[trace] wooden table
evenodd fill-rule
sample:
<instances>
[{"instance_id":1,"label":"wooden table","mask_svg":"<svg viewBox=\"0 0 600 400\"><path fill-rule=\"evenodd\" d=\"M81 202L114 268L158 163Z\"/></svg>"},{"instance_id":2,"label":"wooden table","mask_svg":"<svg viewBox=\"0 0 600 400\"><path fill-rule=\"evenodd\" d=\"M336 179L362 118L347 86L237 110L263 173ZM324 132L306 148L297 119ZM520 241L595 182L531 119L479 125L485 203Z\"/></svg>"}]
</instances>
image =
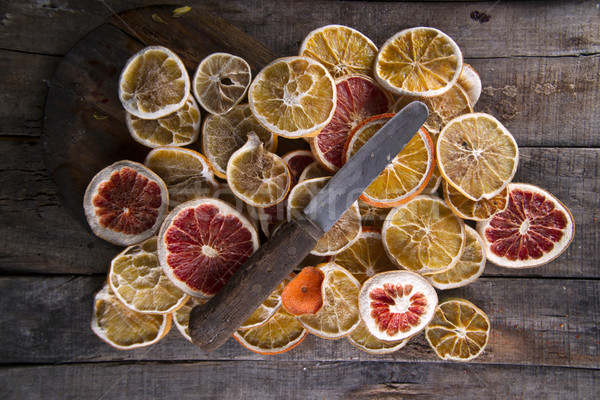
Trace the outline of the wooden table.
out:
<instances>
[{"instance_id":1,"label":"wooden table","mask_svg":"<svg viewBox=\"0 0 600 400\"><path fill-rule=\"evenodd\" d=\"M600 174L600 9L596 2L488 2L431 3L304 1L187 1L185 5L210 12L239 27L279 55L295 55L304 36L315 27L337 22L361 30L378 45L400 29L419 25L438 27L456 40L468 62L480 73L484 90L476 109L497 116L514 135L522 151L516 180L541 185L560 199L572 210L576 226L576 237L567 251L556 260L539 268L513 271L488 264L483 276L470 286L440 294L468 298L489 314L492 323L491 340L484 354L469 364L440 362L419 334L403 350L388 356L369 355L354 348L345 340L328 341L311 336L289 353L268 357L251 353L232 340L210 355L188 342L174 329L157 345L132 351L116 351L97 338L90 329L93 296L105 280L109 261L119 250L95 237L63 204L59 191L46 170L41 140L45 98L50 80L61 59L77 41L116 12L160 2L136 0L62 1L13 0L0 3L0 272L0 398L286 398L402 398L411 395L421 398L598 398L600 390L599 324L600 316ZM474 10L489 17L477 21Z\"/></svg>"}]
</instances>

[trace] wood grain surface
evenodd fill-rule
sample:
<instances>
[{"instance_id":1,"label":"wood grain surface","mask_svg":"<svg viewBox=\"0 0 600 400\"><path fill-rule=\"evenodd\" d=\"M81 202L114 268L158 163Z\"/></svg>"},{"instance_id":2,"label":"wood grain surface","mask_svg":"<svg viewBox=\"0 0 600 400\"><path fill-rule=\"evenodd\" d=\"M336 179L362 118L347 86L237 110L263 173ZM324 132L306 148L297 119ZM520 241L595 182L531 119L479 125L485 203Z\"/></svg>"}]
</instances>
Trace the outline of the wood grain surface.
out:
<instances>
[{"instance_id":1,"label":"wood grain surface","mask_svg":"<svg viewBox=\"0 0 600 400\"><path fill-rule=\"evenodd\" d=\"M207 12L232 24L276 55L295 55L304 36L312 29L330 23L346 24L360 30L380 45L395 32L411 26L435 26L456 39L468 62L480 73L484 89L476 110L493 113L514 135L520 147L521 159L515 180L538 184L553 193L573 211L576 227L575 240L562 256L541 268L513 271L487 264L483 277L467 287L440 294L468 298L487 312L493 325L490 343L483 355L467 365L437 360L420 334L398 353L381 357L361 352L344 339L329 341L312 336L288 353L270 357L253 354L232 340L209 356L183 338L175 328L155 346L131 351L114 350L95 336L89 328L93 295L104 283L110 260L120 250L94 237L84 223L72 215L46 166L42 137L43 117L58 119L44 108L56 71L80 40L100 28L106 37L124 40L133 52L144 41L127 32L122 23L113 14L165 1L127 0L13 1L0 2L0 241L0 325L0 398L233 398L406 398L552 398L595 399L600 391L600 291L598 266L600 262L600 128L600 11L593 1L467 2L415 2L234 0L230 1L193 0L186 3L199 13ZM70 71L73 82L62 82L74 92L91 82L100 90L108 83ZM64 129L87 129L85 123L109 123L92 116L109 110L103 102L79 125L63 124ZM472 11L486 12L491 17L485 24L471 19ZM125 129L118 114L114 122L120 135ZM82 159L92 151L82 141L80 149ZM151 21L142 37L154 35ZM104 68L120 69L104 59ZM112 56L127 57L113 49ZM105 147L115 148L111 138Z\"/></svg>"}]
</instances>

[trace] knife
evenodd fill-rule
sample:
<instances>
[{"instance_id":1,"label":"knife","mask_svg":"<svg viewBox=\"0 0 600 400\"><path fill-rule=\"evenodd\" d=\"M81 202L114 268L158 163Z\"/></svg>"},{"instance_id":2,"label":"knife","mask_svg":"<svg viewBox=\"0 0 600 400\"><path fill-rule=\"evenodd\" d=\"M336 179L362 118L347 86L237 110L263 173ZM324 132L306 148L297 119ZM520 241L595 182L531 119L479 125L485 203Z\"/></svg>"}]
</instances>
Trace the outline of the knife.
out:
<instances>
[{"instance_id":1,"label":"knife","mask_svg":"<svg viewBox=\"0 0 600 400\"><path fill-rule=\"evenodd\" d=\"M193 342L206 352L211 352L221 346L252 314L276 288L313 249L318 239L333 226L341 216L404 147L426 121L428 114L428 107L423 102L412 102L395 115L371 138L365 143L313 198L303 211L294 215L278 229L270 239L250 256L213 298L203 305L194 307L191 312L189 324L190 334Z\"/></svg>"}]
</instances>

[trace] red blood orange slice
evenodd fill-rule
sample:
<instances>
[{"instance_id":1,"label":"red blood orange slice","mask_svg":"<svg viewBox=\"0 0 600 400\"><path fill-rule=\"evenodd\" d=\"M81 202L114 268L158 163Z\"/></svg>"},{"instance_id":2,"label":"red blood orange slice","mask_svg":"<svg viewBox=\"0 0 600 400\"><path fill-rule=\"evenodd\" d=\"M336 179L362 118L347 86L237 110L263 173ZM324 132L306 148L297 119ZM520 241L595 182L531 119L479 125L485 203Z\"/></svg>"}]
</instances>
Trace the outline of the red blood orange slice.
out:
<instances>
[{"instance_id":1,"label":"red blood orange slice","mask_svg":"<svg viewBox=\"0 0 600 400\"><path fill-rule=\"evenodd\" d=\"M355 74L336 79L337 99L335 112L332 119L311 142L311 148L317 159L328 171L335 172L343 165L343 151L346 140L351 131L362 121L368 117L388 112L391 105L391 96L377 85L372 79L366 76Z\"/></svg>"},{"instance_id":2,"label":"red blood orange slice","mask_svg":"<svg viewBox=\"0 0 600 400\"><path fill-rule=\"evenodd\" d=\"M167 187L160 177L143 165L132 161L124 160L115 163L103 169L92 179L87 188L84 197L84 208L87 220L93 232L98 236L114 244L122 246L128 246L139 243L153 236L158 230L166 214L168 205L168 196Z\"/></svg>"},{"instance_id":3,"label":"red blood orange slice","mask_svg":"<svg viewBox=\"0 0 600 400\"><path fill-rule=\"evenodd\" d=\"M410 338L425 328L433 317L438 301L436 291L426 279L415 273L407 271L392 271L380 273L370 278L363 284L359 297L359 309L361 318L369 331L375 338L385 341L396 341Z\"/></svg>"},{"instance_id":4,"label":"red blood orange slice","mask_svg":"<svg viewBox=\"0 0 600 400\"><path fill-rule=\"evenodd\" d=\"M300 176L306 167L315 161L312 152L308 150L294 150L287 153L282 156L283 161L286 163L290 171L294 184L298 182Z\"/></svg>"},{"instance_id":5,"label":"red blood orange slice","mask_svg":"<svg viewBox=\"0 0 600 400\"><path fill-rule=\"evenodd\" d=\"M183 291L195 297L212 297L259 246L256 229L243 215L228 204L220 200L209 198L203 198L183 203L174 209L165 220L159 233L158 252L160 263L168 277Z\"/></svg>"},{"instance_id":6,"label":"red blood orange slice","mask_svg":"<svg viewBox=\"0 0 600 400\"><path fill-rule=\"evenodd\" d=\"M509 188L509 198L507 208L503 211L496 214L486 221L478 222L477 230L483 239L487 259L498 266L513 268L535 267L545 264L557 257L568 247L574 236L574 225L573 218L570 212L561 202L548 192L534 185L521 183L510 183Z\"/></svg>"}]
</instances>

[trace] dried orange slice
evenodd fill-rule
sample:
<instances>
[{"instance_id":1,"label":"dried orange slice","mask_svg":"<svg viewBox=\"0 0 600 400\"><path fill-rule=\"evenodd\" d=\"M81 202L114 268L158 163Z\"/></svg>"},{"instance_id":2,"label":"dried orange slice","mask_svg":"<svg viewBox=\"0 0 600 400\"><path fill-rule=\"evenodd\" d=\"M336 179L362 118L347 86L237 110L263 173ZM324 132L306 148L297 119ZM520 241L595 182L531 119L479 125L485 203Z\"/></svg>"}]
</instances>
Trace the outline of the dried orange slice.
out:
<instances>
[{"instance_id":1,"label":"dried orange slice","mask_svg":"<svg viewBox=\"0 0 600 400\"><path fill-rule=\"evenodd\" d=\"M172 313L173 322L179 331L188 341L193 342L190 335L189 328L189 322L190 314L193 308L198 305L203 305L209 300L205 298L189 297L183 306L179 308Z\"/></svg>"},{"instance_id":2,"label":"dried orange slice","mask_svg":"<svg viewBox=\"0 0 600 400\"><path fill-rule=\"evenodd\" d=\"M139 118L148 119L160 118L172 113L183 107L190 94L190 80L186 69L180 58L173 51L161 46L150 46L141 50L129 59L121 73L119 81L119 97L125 110Z\"/></svg>"},{"instance_id":3,"label":"dried orange slice","mask_svg":"<svg viewBox=\"0 0 600 400\"><path fill-rule=\"evenodd\" d=\"M346 337L351 344L357 348L368 353L375 354L389 354L397 351L404 347L408 343L409 339L405 339L397 341L383 341L378 339L370 333L365 324L361 321L357 328L354 330Z\"/></svg>"},{"instance_id":4,"label":"dried orange slice","mask_svg":"<svg viewBox=\"0 0 600 400\"><path fill-rule=\"evenodd\" d=\"M457 83L467 94L471 107L475 107L476 102L477 103L482 91L482 85L481 80L478 74L472 66L468 64L463 64L463 68L459 77Z\"/></svg>"},{"instance_id":5,"label":"dried orange slice","mask_svg":"<svg viewBox=\"0 0 600 400\"><path fill-rule=\"evenodd\" d=\"M360 215L356 201L340 218L329 231L324 234L318 241L311 254L323 256L332 255L340 252L349 246L358 239L361 231ZM290 193L288 200L288 220L293 215L304 209L319 190L321 190L331 177L323 177L303 181L295 186Z\"/></svg>"},{"instance_id":6,"label":"dried orange slice","mask_svg":"<svg viewBox=\"0 0 600 400\"><path fill-rule=\"evenodd\" d=\"M571 242L574 235L574 223L572 215L566 206L545 190L534 185L521 183L510 183L509 189L508 207L503 211L496 214L486 221L478 222L477 230L483 239L486 256L488 260L499 266L511 268L522 268L539 266L549 262L564 252Z\"/></svg>"},{"instance_id":7,"label":"dried orange slice","mask_svg":"<svg viewBox=\"0 0 600 400\"><path fill-rule=\"evenodd\" d=\"M273 133L290 138L296 138L315 135L329 123L334 113L337 95L334 80L322 64L306 57L288 57L275 60L260 71L250 86L248 98L253 113L259 122Z\"/></svg>"},{"instance_id":8,"label":"dried orange slice","mask_svg":"<svg viewBox=\"0 0 600 400\"><path fill-rule=\"evenodd\" d=\"M321 287L322 293L323 305L317 313L311 314L304 314L297 317L300 323L311 333L323 338L330 339L336 339L345 336L354 330L360 322L358 307L358 294L360 290L360 285L356 279L347 271L343 267L331 262L318 265L317 268L325 275Z\"/></svg>"},{"instance_id":9,"label":"dried orange slice","mask_svg":"<svg viewBox=\"0 0 600 400\"><path fill-rule=\"evenodd\" d=\"M297 346L303 341L307 334L306 330L298 321L296 317L286 312L284 308L279 308L273 316L261 325L253 328L236 331L233 336L242 346L256 353L266 355L279 354L288 351Z\"/></svg>"},{"instance_id":10,"label":"dried orange slice","mask_svg":"<svg viewBox=\"0 0 600 400\"><path fill-rule=\"evenodd\" d=\"M456 361L470 361L481 354L488 342L490 327L490 322L486 314L470 302L463 299L453 299L439 304L432 320L424 333L428 342L440 359Z\"/></svg>"},{"instance_id":11,"label":"dried orange slice","mask_svg":"<svg viewBox=\"0 0 600 400\"><path fill-rule=\"evenodd\" d=\"M298 180L300 182L310 179L325 177L330 176L330 173L323 168L319 163L315 161L307 166L303 171Z\"/></svg>"},{"instance_id":12,"label":"dried orange slice","mask_svg":"<svg viewBox=\"0 0 600 400\"><path fill-rule=\"evenodd\" d=\"M361 217L361 223L363 226L363 230L366 228L371 227L380 229L382 227L385 220L391 209L387 208L375 207L365 202L359 198L358 201L358 205Z\"/></svg>"},{"instance_id":13,"label":"dried orange slice","mask_svg":"<svg viewBox=\"0 0 600 400\"><path fill-rule=\"evenodd\" d=\"M144 162L145 165L159 176L166 184L169 196L169 206L173 208L184 202L198 198L212 196L218 187L218 184L214 177L213 171L205 157L201 154L189 149L165 146L156 148L149 152Z\"/></svg>"},{"instance_id":14,"label":"dried orange slice","mask_svg":"<svg viewBox=\"0 0 600 400\"><path fill-rule=\"evenodd\" d=\"M171 314L145 314L134 311L122 303L115 295L107 282L102 289L95 295L94 308L92 315L91 328L96 335L111 346L122 350L126 350L148 346L157 342L167 334L171 327Z\"/></svg>"},{"instance_id":15,"label":"dried orange slice","mask_svg":"<svg viewBox=\"0 0 600 400\"><path fill-rule=\"evenodd\" d=\"M464 219L479 221L483 221L488 219L496 213L504 210L508 203L508 186L503 189L499 194L490 199L483 198L477 202L466 197L451 185L444 181L444 198L448 206L459 216Z\"/></svg>"},{"instance_id":16,"label":"dried orange slice","mask_svg":"<svg viewBox=\"0 0 600 400\"><path fill-rule=\"evenodd\" d=\"M254 226L240 213L228 204L220 200L209 198L202 198L183 203L174 209L165 220L159 233L158 248L159 261L165 272L172 282L182 290L192 296L208 298L215 294L259 246L258 237Z\"/></svg>"},{"instance_id":17,"label":"dried orange slice","mask_svg":"<svg viewBox=\"0 0 600 400\"><path fill-rule=\"evenodd\" d=\"M369 278L378 273L398 269L389 259L384 249L380 229L363 227L361 234L357 241L341 252L333 256L331 260L343 267L355 277L361 284Z\"/></svg>"},{"instance_id":18,"label":"dried orange slice","mask_svg":"<svg viewBox=\"0 0 600 400\"><path fill-rule=\"evenodd\" d=\"M374 70L376 79L385 89L402 96L410 96L431 97L439 95L446 91L457 81L462 69L463 61L462 54L457 44L446 34L434 28L424 27L416 27L401 31L386 41L377 55Z\"/></svg>"},{"instance_id":19,"label":"dried orange slice","mask_svg":"<svg viewBox=\"0 0 600 400\"><path fill-rule=\"evenodd\" d=\"M142 119L135 116L133 114L127 113L126 121L128 129L133 139L146 146L153 148L161 146L186 146L196 141L200 130L200 121L201 117L200 110L194 98L190 95L184 105L178 110L161 118L153 119Z\"/></svg>"},{"instance_id":20,"label":"dried orange slice","mask_svg":"<svg viewBox=\"0 0 600 400\"><path fill-rule=\"evenodd\" d=\"M376 179L371 183L360 197L365 202L377 207L394 207L405 203L419 194L426 186L433 172L434 162L434 153L432 140L424 129L420 129L404 148L388 165ZM370 117L357 126L348 139L345 150L345 160L349 159L388 121L392 118L394 114L383 114L378 116Z\"/></svg>"},{"instance_id":21,"label":"dried orange slice","mask_svg":"<svg viewBox=\"0 0 600 400\"><path fill-rule=\"evenodd\" d=\"M382 236L385 249L392 261L402 268L422 274L428 275L445 271L453 267L459 260L464 248L465 241L464 222L450 210L443 200L433 196L421 195L403 205L392 210L382 228Z\"/></svg>"},{"instance_id":22,"label":"dried orange slice","mask_svg":"<svg viewBox=\"0 0 600 400\"><path fill-rule=\"evenodd\" d=\"M441 184L443 180L443 178L440 172L436 162L434 160L434 166L431 178L421 193L424 194L429 194L436 195Z\"/></svg>"},{"instance_id":23,"label":"dried orange slice","mask_svg":"<svg viewBox=\"0 0 600 400\"><path fill-rule=\"evenodd\" d=\"M139 244L127 248L112 260L108 276L108 280L112 290L120 301L133 310L141 313L158 314L170 313L183 305L188 297L185 293L173 284L165 274L159 264L157 254L157 238L153 237Z\"/></svg>"},{"instance_id":24,"label":"dried orange slice","mask_svg":"<svg viewBox=\"0 0 600 400\"><path fill-rule=\"evenodd\" d=\"M230 188L236 196L254 207L269 207L284 200L291 186L291 176L288 168L284 161L277 155L266 150L257 135L250 133L246 144L232 154L227 165L227 180Z\"/></svg>"},{"instance_id":25,"label":"dried orange slice","mask_svg":"<svg viewBox=\"0 0 600 400\"><path fill-rule=\"evenodd\" d=\"M336 80L337 102L335 112L332 119L311 141L311 149L316 158L326 170L334 172L340 169L343 164L343 156L344 146L351 131L361 122L370 116L382 114L388 112L391 105L391 96L377 85L371 78L363 75L347 75Z\"/></svg>"},{"instance_id":26,"label":"dried orange slice","mask_svg":"<svg viewBox=\"0 0 600 400\"><path fill-rule=\"evenodd\" d=\"M424 329L433 317L438 301L436 292L426 279L415 273L408 271L390 271L377 274L366 281L363 285L359 295L359 304L360 316L369 332L378 340L389 341L398 341L410 338Z\"/></svg>"},{"instance_id":27,"label":"dried orange slice","mask_svg":"<svg viewBox=\"0 0 600 400\"><path fill-rule=\"evenodd\" d=\"M486 261L485 252L483 246L483 241L477 232L472 228L465 225L465 246L462 254L457 264L447 271L431 275L426 277L435 288L443 290L455 288L468 285L477 279L482 273L485 267Z\"/></svg>"},{"instance_id":28,"label":"dried orange slice","mask_svg":"<svg viewBox=\"0 0 600 400\"><path fill-rule=\"evenodd\" d=\"M168 202L168 196L167 187L160 177L143 165L132 161L124 160L115 163L105 168L95 175L87 187L84 197L84 209L87 220L93 232L98 236L116 245L127 246L141 242L153 236L159 228L167 212Z\"/></svg>"},{"instance_id":29,"label":"dried orange slice","mask_svg":"<svg viewBox=\"0 0 600 400\"><path fill-rule=\"evenodd\" d=\"M321 63L326 67L334 78L344 75L353 74L357 73L367 75L372 75L373 67L375 59L378 49L370 39L360 32L352 28L341 25L327 25L314 30L309 33L304 40L301 45L299 54L313 59Z\"/></svg>"},{"instance_id":30,"label":"dried orange slice","mask_svg":"<svg viewBox=\"0 0 600 400\"><path fill-rule=\"evenodd\" d=\"M323 305L322 286L324 278L324 273L319 269L309 266L303 268L285 287L281 295L282 306L292 315L313 314L319 311Z\"/></svg>"},{"instance_id":31,"label":"dried orange slice","mask_svg":"<svg viewBox=\"0 0 600 400\"><path fill-rule=\"evenodd\" d=\"M282 292L288 280L287 279L278 285L278 286L253 313L238 329L241 330L249 329L257 327L268 321L279 309L282 305Z\"/></svg>"},{"instance_id":32,"label":"dried orange slice","mask_svg":"<svg viewBox=\"0 0 600 400\"><path fill-rule=\"evenodd\" d=\"M237 56L226 53L213 53L202 60L198 66L193 79L192 91L201 106L208 112L212 114L224 114L230 110L243 99L251 81L251 72L250 67L245 60Z\"/></svg>"},{"instance_id":33,"label":"dried orange slice","mask_svg":"<svg viewBox=\"0 0 600 400\"><path fill-rule=\"evenodd\" d=\"M444 127L439 136L436 149L436 159L441 173L446 180L461 193L472 200L478 201L484 198L490 199L499 194L512 179L517 169L519 154L517 143L511 134L499 121L489 114L481 113L472 113L456 117Z\"/></svg>"},{"instance_id":34,"label":"dried orange slice","mask_svg":"<svg viewBox=\"0 0 600 400\"><path fill-rule=\"evenodd\" d=\"M248 104L238 104L228 112L222 115L209 115L205 120L202 127L202 152L208 159L213 167L215 174L221 178L226 178L226 173L227 163L232 154L246 143L250 132L254 132L263 143L266 150L271 152L275 152L277 148L277 136L273 134L262 126L258 122L252 113Z\"/></svg>"}]
</instances>

